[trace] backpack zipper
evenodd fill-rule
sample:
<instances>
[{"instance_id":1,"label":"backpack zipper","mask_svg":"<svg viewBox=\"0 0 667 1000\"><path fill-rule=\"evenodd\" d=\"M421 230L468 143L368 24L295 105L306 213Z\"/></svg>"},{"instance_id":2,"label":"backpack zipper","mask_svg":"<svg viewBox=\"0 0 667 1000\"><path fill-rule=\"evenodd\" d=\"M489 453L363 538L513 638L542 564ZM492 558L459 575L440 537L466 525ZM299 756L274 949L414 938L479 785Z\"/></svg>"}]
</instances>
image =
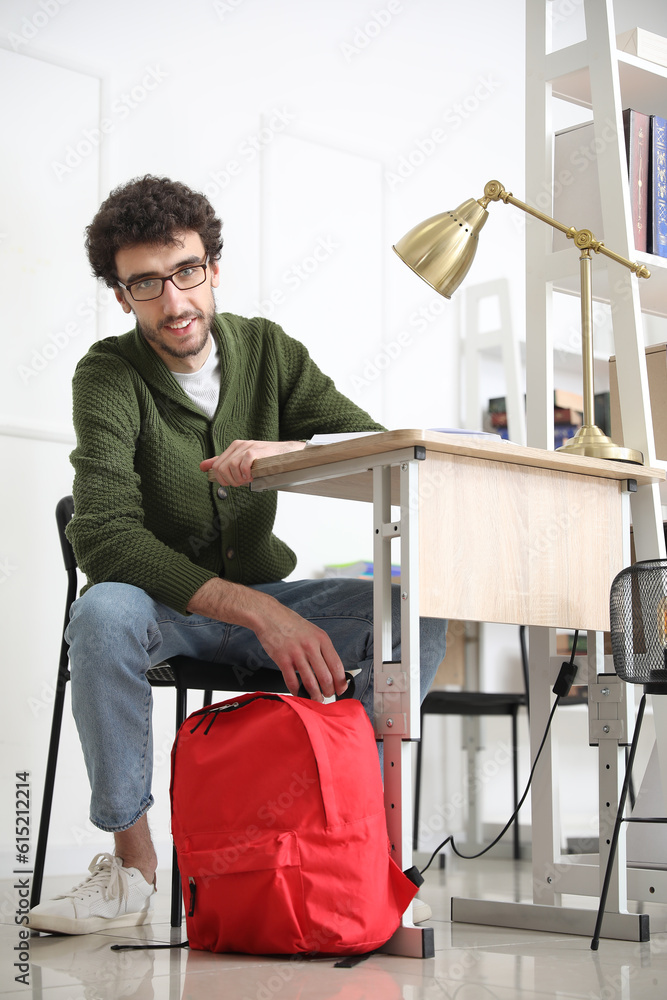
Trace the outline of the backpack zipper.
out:
<instances>
[{"instance_id":1,"label":"backpack zipper","mask_svg":"<svg viewBox=\"0 0 667 1000\"><path fill-rule=\"evenodd\" d=\"M189 731L193 734L205 720L208 716L212 716L211 720L203 734L207 734L215 718L219 714L226 711L234 710L240 706L240 702L233 702L216 708L203 710L200 718L194 728Z\"/></svg>"},{"instance_id":2,"label":"backpack zipper","mask_svg":"<svg viewBox=\"0 0 667 1000\"><path fill-rule=\"evenodd\" d=\"M205 720L209 716L211 717L204 731L204 735L207 735L215 720L223 713L236 710L251 704L256 700L269 700L282 701L281 697L277 695L267 693L267 694L258 695L256 699L249 700L245 702L236 701L212 708L204 709L201 710L201 716L196 724L190 731L192 735Z\"/></svg>"}]
</instances>

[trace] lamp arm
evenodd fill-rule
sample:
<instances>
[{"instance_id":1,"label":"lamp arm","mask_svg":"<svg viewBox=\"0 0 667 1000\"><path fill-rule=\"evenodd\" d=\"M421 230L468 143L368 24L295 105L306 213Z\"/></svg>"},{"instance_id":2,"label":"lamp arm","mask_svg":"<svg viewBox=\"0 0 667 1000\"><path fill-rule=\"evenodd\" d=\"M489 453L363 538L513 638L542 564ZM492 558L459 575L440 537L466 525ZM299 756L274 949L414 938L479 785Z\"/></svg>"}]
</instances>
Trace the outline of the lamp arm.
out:
<instances>
[{"instance_id":1,"label":"lamp arm","mask_svg":"<svg viewBox=\"0 0 667 1000\"><path fill-rule=\"evenodd\" d=\"M650 272L645 265L631 261L605 246L603 242L596 240L591 231L584 229L578 230L574 227L568 227L537 209L521 201L505 190L500 182L493 180L485 184L484 197L479 200L479 204L486 209L490 201L503 201L505 204L509 203L558 230L574 241L575 246L581 251L590 250L604 255L628 268L639 277L650 278Z\"/></svg>"}]
</instances>

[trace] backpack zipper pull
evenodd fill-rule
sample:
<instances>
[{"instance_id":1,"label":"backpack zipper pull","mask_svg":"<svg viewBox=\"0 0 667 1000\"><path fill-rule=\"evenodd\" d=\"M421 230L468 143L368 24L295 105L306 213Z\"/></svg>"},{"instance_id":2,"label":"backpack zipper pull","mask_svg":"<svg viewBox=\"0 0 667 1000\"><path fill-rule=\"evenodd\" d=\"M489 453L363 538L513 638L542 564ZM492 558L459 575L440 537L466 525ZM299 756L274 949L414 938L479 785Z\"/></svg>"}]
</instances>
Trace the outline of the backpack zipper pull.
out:
<instances>
[{"instance_id":1,"label":"backpack zipper pull","mask_svg":"<svg viewBox=\"0 0 667 1000\"><path fill-rule=\"evenodd\" d=\"M190 889L190 907L188 913L188 917L193 917L194 915L196 896L196 888L197 888L195 880L193 876L189 876L188 881Z\"/></svg>"},{"instance_id":2,"label":"backpack zipper pull","mask_svg":"<svg viewBox=\"0 0 667 1000\"><path fill-rule=\"evenodd\" d=\"M210 716L212 716L207 727L204 732L204 735L206 735L218 714L240 707L240 702L233 702L211 709L204 710L195 726L190 731L192 735L206 719Z\"/></svg>"}]
</instances>

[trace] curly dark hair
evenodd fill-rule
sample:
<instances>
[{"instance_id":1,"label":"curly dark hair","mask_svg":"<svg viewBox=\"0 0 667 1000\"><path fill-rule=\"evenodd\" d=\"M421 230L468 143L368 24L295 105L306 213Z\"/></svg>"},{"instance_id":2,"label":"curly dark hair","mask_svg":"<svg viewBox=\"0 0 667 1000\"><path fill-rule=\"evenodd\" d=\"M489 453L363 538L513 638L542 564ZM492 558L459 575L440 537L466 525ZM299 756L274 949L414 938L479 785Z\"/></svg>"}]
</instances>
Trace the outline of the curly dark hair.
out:
<instances>
[{"instance_id":1,"label":"curly dark hair","mask_svg":"<svg viewBox=\"0 0 667 1000\"><path fill-rule=\"evenodd\" d=\"M181 183L150 175L146 175L115 188L101 206L90 225L86 229L86 249L93 273L110 287L116 286L118 278L115 267L115 256L118 250L140 244L167 245L173 243L175 233L193 230L200 235L207 255L212 261L220 258L223 241L221 235L222 224L206 197Z\"/></svg>"}]
</instances>

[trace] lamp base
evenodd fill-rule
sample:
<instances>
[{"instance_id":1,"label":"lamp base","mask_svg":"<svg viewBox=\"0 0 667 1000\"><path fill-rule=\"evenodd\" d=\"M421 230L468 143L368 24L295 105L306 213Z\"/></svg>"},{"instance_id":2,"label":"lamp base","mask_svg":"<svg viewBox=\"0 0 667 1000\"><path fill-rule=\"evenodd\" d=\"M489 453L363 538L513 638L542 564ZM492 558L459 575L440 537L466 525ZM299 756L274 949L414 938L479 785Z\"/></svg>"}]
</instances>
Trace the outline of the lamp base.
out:
<instances>
[{"instance_id":1,"label":"lamp base","mask_svg":"<svg viewBox=\"0 0 667 1000\"><path fill-rule=\"evenodd\" d=\"M576 435L556 450L567 453L602 459L629 462L637 464L644 464L643 454L639 451L617 445L595 425L585 424L577 430Z\"/></svg>"}]
</instances>

